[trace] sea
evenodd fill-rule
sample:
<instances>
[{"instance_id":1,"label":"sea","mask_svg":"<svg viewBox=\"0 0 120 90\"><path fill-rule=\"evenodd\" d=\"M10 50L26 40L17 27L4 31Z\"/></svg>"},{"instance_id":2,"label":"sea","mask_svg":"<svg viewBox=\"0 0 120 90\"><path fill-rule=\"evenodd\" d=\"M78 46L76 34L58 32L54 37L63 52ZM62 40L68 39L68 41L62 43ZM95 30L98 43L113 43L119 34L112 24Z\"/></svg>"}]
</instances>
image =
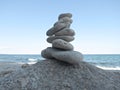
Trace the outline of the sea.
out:
<instances>
[{"instance_id":1,"label":"sea","mask_svg":"<svg viewBox=\"0 0 120 90\"><path fill-rule=\"evenodd\" d=\"M84 61L96 66L103 69L108 70L120 70L120 54L86 54L82 55L84 56ZM44 60L44 58L42 58L40 54L32 54L34 55L30 54L31 55L25 54L0 54L0 62L8 63L10 62L22 64L33 64L39 61Z\"/></svg>"}]
</instances>

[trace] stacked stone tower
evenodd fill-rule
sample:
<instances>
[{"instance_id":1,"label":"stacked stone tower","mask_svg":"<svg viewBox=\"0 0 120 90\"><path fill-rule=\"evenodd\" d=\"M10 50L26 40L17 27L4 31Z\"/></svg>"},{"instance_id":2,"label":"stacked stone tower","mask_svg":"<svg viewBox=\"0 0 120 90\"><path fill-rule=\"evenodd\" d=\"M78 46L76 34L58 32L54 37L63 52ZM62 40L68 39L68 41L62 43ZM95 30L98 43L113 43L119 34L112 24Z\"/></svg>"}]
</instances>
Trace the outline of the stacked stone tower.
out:
<instances>
[{"instance_id":1,"label":"stacked stone tower","mask_svg":"<svg viewBox=\"0 0 120 90\"><path fill-rule=\"evenodd\" d=\"M75 34L74 30L70 29L70 26L72 22L73 22L71 18L72 18L72 14L70 13L63 13L65 14L60 14L58 18L58 21L54 24L52 28L48 30L46 34L48 34L46 35L50 37L47 38L47 42L52 44L52 47L48 47L48 48L43 50L41 53L42 57L49 59L53 59L69 63L70 64L79 64L80 62L83 58L82 54L80 52L74 51L74 48L72 44L68 42L70 42L74 40L74 36Z\"/></svg>"}]
</instances>

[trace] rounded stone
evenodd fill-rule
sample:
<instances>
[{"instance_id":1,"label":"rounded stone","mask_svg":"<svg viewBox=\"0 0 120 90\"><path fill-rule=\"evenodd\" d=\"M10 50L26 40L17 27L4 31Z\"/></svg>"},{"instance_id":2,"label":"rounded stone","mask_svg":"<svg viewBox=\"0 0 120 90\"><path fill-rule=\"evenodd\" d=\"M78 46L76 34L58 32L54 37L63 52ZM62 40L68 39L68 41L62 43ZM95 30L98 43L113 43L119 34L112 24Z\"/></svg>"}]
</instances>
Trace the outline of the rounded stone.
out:
<instances>
[{"instance_id":1,"label":"rounded stone","mask_svg":"<svg viewBox=\"0 0 120 90\"><path fill-rule=\"evenodd\" d=\"M64 22L57 21L56 24L55 22L53 26L55 27L59 25L59 23L61 23L65 25L65 28L70 28L71 23L69 22L64 23Z\"/></svg>"},{"instance_id":2,"label":"rounded stone","mask_svg":"<svg viewBox=\"0 0 120 90\"><path fill-rule=\"evenodd\" d=\"M45 49L41 51L41 56L44 58L52 59L53 58L51 54L51 51L47 49Z\"/></svg>"},{"instance_id":3,"label":"rounded stone","mask_svg":"<svg viewBox=\"0 0 120 90\"><path fill-rule=\"evenodd\" d=\"M64 29L59 31L60 32L55 33L55 36L74 36L75 34L74 30L67 28Z\"/></svg>"},{"instance_id":4,"label":"rounded stone","mask_svg":"<svg viewBox=\"0 0 120 90\"><path fill-rule=\"evenodd\" d=\"M51 47L49 47L41 51L41 56L45 58L52 59L53 58L52 53L55 52L60 51Z\"/></svg>"},{"instance_id":5,"label":"rounded stone","mask_svg":"<svg viewBox=\"0 0 120 90\"><path fill-rule=\"evenodd\" d=\"M56 48L66 50L73 50L73 45L68 42L65 41L61 39L55 39L54 41L53 39L52 46L54 48Z\"/></svg>"},{"instance_id":6,"label":"rounded stone","mask_svg":"<svg viewBox=\"0 0 120 90\"><path fill-rule=\"evenodd\" d=\"M52 56L56 59L67 63L75 65L76 64L80 64L81 60L83 60L83 56L80 52L74 51L59 51L61 52L52 53Z\"/></svg>"},{"instance_id":7,"label":"rounded stone","mask_svg":"<svg viewBox=\"0 0 120 90\"><path fill-rule=\"evenodd\" d=\"M51 36L62 29L64 29L66 26L66 24L62 23L57 23L55 26L48 30L46 34L47 36Z\"/></svg>"},{"instance_id":8,"label":"rounded stone","mask_svg":"<svg viewBox=\"0 0 120 90\"><path fill-rule=\"evenodd\" d=\"M69 42L74 40L74 37L72 36L51 36L47 38L47 42L49 43L53 43L51 42L56 39L61 39L66 41Z\"/></svg>"},{"instance_id":9,"label":"rounded stone","mask_svg":"<svg viewBox=\"0 0 120 90\"><path fill-rule=\"evenodd\" d=\"M66 28L66 24L62 23L58 22L60 23L58 23L55 25L54 26L55 31L58 31L64 28L65 26Z\"/></svg>"},{"instance_id":10,"label":"rounded stone","mask_svg":"<svg viewBox=\"0 0 120 90\"><path fill-rule=\"evenodd\" d=\"M67 17L71 18L72 16L72 14L70 13L62 13L64 14L60 14L58 18L59 19L64 18L62 17Z\"/></svg>"},{"instance_id":11,"label":"rounded stone","mask_svg":"<svg viewBox=\"0 0 120 90\"><path fill-rule=\"evenodd\" d=\"M71 23L74 21L70 18L68 17L64 17L60 19L59 22L64 23L69 23L67 22Z\"/></svg>"},{"instance_id":12,"label":"rounded stone","mask_svg":"<svg viewBox=\"0 0 120 90\"><path fill-rule=\"evenodd\" d=\"M49 29L46 33L47 36L52 36L55 31L54 32L54 27L53 27Z\"/></svg>"}]
</instances>

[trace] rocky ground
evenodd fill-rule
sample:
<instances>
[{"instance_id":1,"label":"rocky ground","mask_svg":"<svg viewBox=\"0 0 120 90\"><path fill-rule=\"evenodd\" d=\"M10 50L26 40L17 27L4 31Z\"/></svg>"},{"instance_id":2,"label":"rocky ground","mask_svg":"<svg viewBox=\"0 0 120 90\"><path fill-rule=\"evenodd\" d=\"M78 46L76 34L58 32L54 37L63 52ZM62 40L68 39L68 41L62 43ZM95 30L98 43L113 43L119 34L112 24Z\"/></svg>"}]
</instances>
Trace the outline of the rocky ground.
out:
<instances>
[{"instance_id":1,"label":"rocky ground","mask_svg":"<svg viewBox=\"0 0 120 90\"><path fill-rule=\"evenodd\" d=\"M2 78L14 72L16 72L25 68L31 65L31 64L18 63L12 62L0 62L0 78Z\"/></svg>"},{"instance_id":2,"label":"rocky ground","mask_svg":"<svg viewBox=\"0 0 120 90\"><path fill-rule=\"evenodd\" d=\"M60 61L54 60L43 60L45 61L41 61L33 65L23 65L21 69L19 69L19 68L10 73L0 77L0 89L3 90L119 90L120 88L120 74L119 72L105 71L87 63L82 61L81 62L79 65L73 65L65 63Z\"/></svg>"}]
</instances>

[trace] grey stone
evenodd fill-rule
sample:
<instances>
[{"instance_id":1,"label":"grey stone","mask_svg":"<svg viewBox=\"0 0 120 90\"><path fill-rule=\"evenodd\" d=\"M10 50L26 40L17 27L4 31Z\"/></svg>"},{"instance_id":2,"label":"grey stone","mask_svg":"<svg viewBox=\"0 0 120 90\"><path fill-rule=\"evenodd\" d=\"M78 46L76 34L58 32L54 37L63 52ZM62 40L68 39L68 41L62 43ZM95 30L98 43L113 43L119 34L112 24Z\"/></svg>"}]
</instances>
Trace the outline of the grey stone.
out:
<instances>
[{"instance_id":1,"label":"grey stone","mask_svg":"<svg viewBox=\"0 0 120 90\"><path fill-rule=\"evenodd\" d=\"M71 23L69 22L65 23L63 23L65 26L63 29L66 28L70 28ZM63 22L57 21L54 25L54 27L58 25L58 24ZM62 29L61 29L61 30L62 30Z\"/></svg>"},{"instance_id":2,"label":"grey stone","mask_svg":"<svg viewBox=\"0 0 120 90\"><path fill-rule=\"evenodd\" d=\"M54 27L53 27L49 29L46 33L47 36L52 36L55 32Z\"/></svg>"},{"instance_id":3,"label":"grey stone","mask_svg":"<svg viewBox=\"0 0 120 90\"><path fill-rule=\"evenodd\" d=\"M71 23L74 21L70 18L68 17L64 17L60 19L59 22L64 23L69 23L67 22Z\"/></svg>"},{"instance_id":4,"label":"grey stone","mask_svg":"<svg viewBox=\"0 0 120 90\"><path fill-rule=\"evenodd\" d=\"M76 64L80 64L81 60L83 60L83 56L80 52L74 51L60 51L62 52L57 52L52 54L53 57L58 60L66 62L70 64L74 64L72 65Z\"/></svg>"},{"instance_id":5,"label":"grey stone","mask_svg":"<svg viewBox=\"0 0 120 90\"><path fill-rule=\"evenodd\" d=\"M55 26L60 23L62 23L66 24L66 27L70 27L70 25L73 21L71 18L66 17L62 18L53 25Z\"/></svg>"},{"instance_id":6,"label":"grey stone","mask_svg":"<svg viewBox=\"0 0 120 90\"><path fill-rule=\"evenodd\" d=\"M66 24L62 23L57 23L54 27L55 31L57 32L62 29L66 27Z\"/></svg>"},{"instance_id":7,"label":"grey stone","mask_svg":"<svg viewBox=\"0 0 120 90\"><path fill-rule=\"evenodd\" d=\"M58 61L59 60L49 59L48 60L44 60L30 66L22 70L18 70L12 73L5 77L1 77L0 82L0 90L120 90L120 72L106 71L98 68L85 62L81 61L82 62L78 65L72 65Z\"/></svg>"},{"instance_id":8,"label":"grey stone","mask_svg":"<svg viewBox=\"0 0 120 90\"><path fill-rule=\"evenodd\" d=\"M47 48L41 51L41 56L45 58L52 59L53 58L52 53L60 51L60 50L50 47Z\"/></svg>"},{"instance_id":9,"label":"grey stone","mask_svg":"<svg viewBox=\"0 0 120 90\"><path fill-rule=\"evenodd\" d=\"M47 31L46 35L49 36L51 36L62 29L64 29L66 26L67 25L63 23L59 23L57 24L53 27Z\"/></svg>"},{"instance_id":10,"label":"grey stone","mask_svg":"<svg viewBox=\"0 0 120 90\"><path fill-rule=\"evenodd\" d=\"M64 17L67 17L71 18L72 16L72 14L70 13L62 13L64 14L60 14L58 18L58 20L59 20Z\"/></svg>"},{"instance_id":11,"label":"grey stone","mask_svg":"<svg viewBox=\"0 0 120 90\"><path fill-rule=\"evenodd\" d=\"M52 36L53 35L57 32L65 28L69 28L70 27L70 23L68 22L69 23L64 23L56 22L54 26L55 27L53 27L47 31L46 35L48 36Z\"/></svg>"},{"instance_id":12,"label":"grey stone","mask_svg":"<svg viewBox=\"0 0 120 90\"><path fill-rule=\"evenodd\" d=\"M68 42L75 40L74 39L74 37L72 36L51 36L47 38L47 42L52 43L53 40L58 39L62 39Z\"/></svg>"},{"instance_id":13,"label":"grey stone","mask_svg":"<svg viewBox=\"0 0 120 90\"><path fill-rule=\"evenodd\" d=\"M74 36L75 34L74 30L67 28L64 29L59 31L60 32L55 33L55 36Z\"/></svg>"},{"instance_id":14,"label":"grey stone","mask_svg":"<svg viewBox=\"0 0 120 90\"><path fill-rule=\"evenodd\" d=\"M52 47L65 50L73 50L73 45L61 39L55 39L54 41L53 39L52 46Z\"/></svg>"}]
</instances>

